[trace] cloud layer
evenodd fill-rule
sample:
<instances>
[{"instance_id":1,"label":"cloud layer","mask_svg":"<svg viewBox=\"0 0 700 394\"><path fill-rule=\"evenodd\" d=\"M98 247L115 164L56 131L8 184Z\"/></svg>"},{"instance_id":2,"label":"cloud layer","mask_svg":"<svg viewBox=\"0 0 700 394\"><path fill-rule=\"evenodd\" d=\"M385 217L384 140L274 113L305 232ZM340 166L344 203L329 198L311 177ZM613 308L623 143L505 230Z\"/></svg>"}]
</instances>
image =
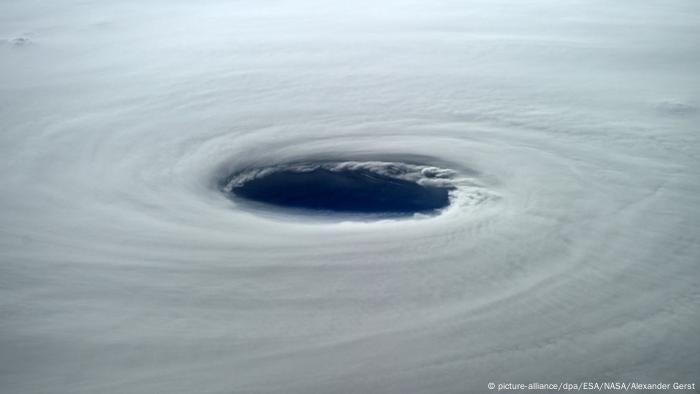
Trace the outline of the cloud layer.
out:
<instances>
[{"instance_id":1,"label":"cloud layer","mask_svg":"<svg viewBox=\"0 0 700 394\"><path fill-rule=\"evenodd\" d=\"M699 313L700 205L698 122L700 7L695 1L486 2L363 2L343 5L317 1L246 2L93 2L62 0L49 4L5 3L0 18L0 273L0 391L16 393L239 393L446 393L485 392L487 382L553 382L586 380L697 381L700 368ZM465 192L442 215L395 220L345 221L283 216L246 210L221 193L219 181L236 170L311 160L414 162L408 158L430 158L430 166L453 169Z\"/></svg>"}]
</instances>

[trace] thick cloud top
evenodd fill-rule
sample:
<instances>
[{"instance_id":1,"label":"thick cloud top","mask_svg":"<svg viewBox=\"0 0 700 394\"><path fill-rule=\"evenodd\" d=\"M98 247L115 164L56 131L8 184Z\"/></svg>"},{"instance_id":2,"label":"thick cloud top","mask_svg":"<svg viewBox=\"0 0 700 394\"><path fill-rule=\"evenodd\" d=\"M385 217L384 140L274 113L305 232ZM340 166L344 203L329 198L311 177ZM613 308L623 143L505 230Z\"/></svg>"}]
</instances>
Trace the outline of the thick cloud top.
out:
<instances>
[{"instance_id":1,"label":"thick cloud top","mask_svg":"<svg viewBox=\"0 0 700 394\"><path fill-rule=\"evenodd\" d=\"M0 20L0 391L11 393L444 393L485 392L487 382L551 382L592 380L697 381L700 369L699 312L700 211L699 76L700 3L696 1L509 1L378 2L276 1L56 1L41 4L29 1L2 2ZM339 220L252 210L223 193L221 181L233 174L257 177L261 169L323 161L391 173L418 182L450 183L456 187L450 205L438 214L371 220Z\"/></svg>"}]
</instances>

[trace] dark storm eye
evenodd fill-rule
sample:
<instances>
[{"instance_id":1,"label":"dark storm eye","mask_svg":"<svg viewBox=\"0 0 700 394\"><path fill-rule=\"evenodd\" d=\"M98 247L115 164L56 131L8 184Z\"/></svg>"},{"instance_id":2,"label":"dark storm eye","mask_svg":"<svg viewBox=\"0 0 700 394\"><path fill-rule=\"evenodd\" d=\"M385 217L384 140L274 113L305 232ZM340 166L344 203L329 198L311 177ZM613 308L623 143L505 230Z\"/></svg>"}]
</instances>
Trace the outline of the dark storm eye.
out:
<instances>
[{"instance_id":1,"label":"dark storm eye","mask_svg":"<svg viewBox=\"0 0 700 394\"><path fill-rule=\"evenodd\" d=\"M446 182L433 171L422 170L418 167L391 163L322 163L284 166L254 171L253 173L239 174L232 176L226 191L246 200L278 207L342 213L404 215L419 213L429 213L447 207L450 202L450 191L455 188Z\"/></svg>"}]
</instances>

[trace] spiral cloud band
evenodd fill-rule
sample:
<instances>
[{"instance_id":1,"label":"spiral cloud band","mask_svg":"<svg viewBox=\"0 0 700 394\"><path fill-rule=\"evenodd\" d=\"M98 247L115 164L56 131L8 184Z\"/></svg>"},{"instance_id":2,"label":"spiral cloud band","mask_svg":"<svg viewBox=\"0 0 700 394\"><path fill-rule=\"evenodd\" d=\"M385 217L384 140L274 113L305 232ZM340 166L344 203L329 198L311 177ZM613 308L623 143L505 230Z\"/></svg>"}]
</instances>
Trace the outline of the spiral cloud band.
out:
<instances>
[{"instance_id":1,"label":"spiral cloud band","mask_svg":"<svg viewBox=\"0 0 700 394\"><path fill-rule=\"evenodd\" d=\"M695 1L564 1L324 2L315 0L166 2L159 0L111 2L60 0L47 3L24 1L0 3L0 393L487 393L489 382L617 381L691 383L700 379L700 152L699 135L700 5ZM258 209L230 195L236 183L303 162L328 169L366 169L422 185L450 188L450 203L437 212L395 217L352 217Z\"/></svg>"}]
</instances>

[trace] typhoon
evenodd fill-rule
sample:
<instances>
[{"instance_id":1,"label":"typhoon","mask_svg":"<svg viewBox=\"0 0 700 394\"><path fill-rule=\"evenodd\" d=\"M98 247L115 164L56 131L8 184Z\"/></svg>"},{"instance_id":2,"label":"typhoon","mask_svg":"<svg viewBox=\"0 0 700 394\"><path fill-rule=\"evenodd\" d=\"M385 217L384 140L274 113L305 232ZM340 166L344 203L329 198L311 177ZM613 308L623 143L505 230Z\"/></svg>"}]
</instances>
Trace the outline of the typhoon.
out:
<instances>
[{"instance_id":1,"label":"typhoon","mask_svg":"<svg viewBox=\"0 0 700 394\"><path fill-rule=\"evenodd\" d=\"M291 393L457 394L489 392L489 385L636 383L641 388L661 382L691 393L700 378L700 133L700 3L694 0L555 1L551 0L389 1L57 0L49 2L0 1L0 392L16 394Z\"/></svg>"}]
</instances>

